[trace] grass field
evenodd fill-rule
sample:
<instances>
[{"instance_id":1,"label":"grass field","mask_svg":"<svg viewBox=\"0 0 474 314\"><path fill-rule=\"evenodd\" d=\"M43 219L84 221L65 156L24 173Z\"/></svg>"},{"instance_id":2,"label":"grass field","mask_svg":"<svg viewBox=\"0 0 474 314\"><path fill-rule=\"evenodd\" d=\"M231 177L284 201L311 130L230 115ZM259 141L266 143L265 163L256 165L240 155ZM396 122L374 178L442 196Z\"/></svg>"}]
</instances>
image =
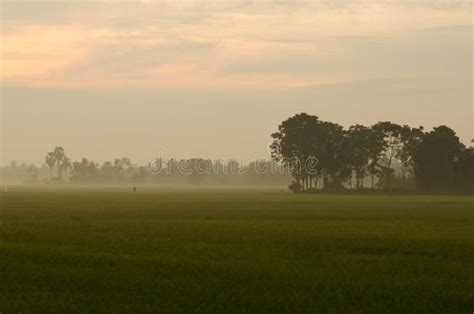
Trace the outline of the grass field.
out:
<instances>
[{"instance_id":1,"label":"grass field","mask_svg":"<svg viewBox=\"0 0 474 314\"><path fill-rule=\"evenodd\" d=\"M9 313L324 313L386 313L472 313L474 309L474 210L472 197L446 196L347 196L295 195L277 190L194 190L141 187L133 194L130 187L62 188L47 187L35 188L17 186L1 194L0 291L0 313Z\"/></svg>"}]
</instances>

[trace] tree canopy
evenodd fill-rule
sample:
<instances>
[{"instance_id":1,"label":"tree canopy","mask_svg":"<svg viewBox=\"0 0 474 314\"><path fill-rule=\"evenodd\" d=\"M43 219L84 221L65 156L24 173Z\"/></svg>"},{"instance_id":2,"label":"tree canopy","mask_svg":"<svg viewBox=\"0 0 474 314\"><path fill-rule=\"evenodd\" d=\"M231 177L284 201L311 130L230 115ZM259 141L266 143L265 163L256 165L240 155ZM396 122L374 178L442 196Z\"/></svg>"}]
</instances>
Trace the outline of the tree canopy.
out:
<instances>
[{"instance_id":1,"label":"tree canopy","mask_svg":"<svg viewBox=\"0 0 474 314\"><path fill-rule=\"evenodd\" d=\"M422 127L415 128L386 121L370 126L357 124L345 129L336 123L323 121L316 116L300 113L282 122L278 128L278 132L272 134L273 141L271 145L272 157L289 168L294 179L289 188L296 192L322 190L336 191L350 188L364 189L364 180L370 175L372 189L405 191L414 190L425 193L473 193L473 148L467 148L461 143L453 130L446 126L440 126L427 133ZM308 160L313 160L312 166L308 167Z\"/></svg>"}]
</instances>

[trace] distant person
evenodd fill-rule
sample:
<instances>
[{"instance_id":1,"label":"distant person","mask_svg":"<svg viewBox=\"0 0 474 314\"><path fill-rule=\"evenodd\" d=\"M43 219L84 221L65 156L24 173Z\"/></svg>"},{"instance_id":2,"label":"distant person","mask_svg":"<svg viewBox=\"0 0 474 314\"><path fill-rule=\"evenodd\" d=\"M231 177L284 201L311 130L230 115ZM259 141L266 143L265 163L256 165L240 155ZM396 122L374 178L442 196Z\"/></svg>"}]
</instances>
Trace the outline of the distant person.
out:
<instances>
[{"instance_id":1,"label":"distant person","mask_svg":"<svg viewBox=\"0 0 474 314\"><path fill-rule=\"evenodd\" d=\"M133 186L133 192L136 192L136 188L137 187Z\"/></svg>"}]
</instances>

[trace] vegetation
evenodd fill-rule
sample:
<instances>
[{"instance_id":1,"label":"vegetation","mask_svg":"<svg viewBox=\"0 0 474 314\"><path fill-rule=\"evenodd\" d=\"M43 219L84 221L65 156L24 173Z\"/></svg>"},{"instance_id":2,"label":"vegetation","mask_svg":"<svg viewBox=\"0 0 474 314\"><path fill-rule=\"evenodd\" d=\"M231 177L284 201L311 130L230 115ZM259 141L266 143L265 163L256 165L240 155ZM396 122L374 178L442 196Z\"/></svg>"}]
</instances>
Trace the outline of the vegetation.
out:
<instances>
[{"instance_id":1,"label":"vegetation","mask_svg":"<svg viewBox=\"0 0 474 314\"><path fill-rule=\"evenodd\" d=\"M330 122L322 121L316 116L301 113L283 121L276 133L272 134L274 141L271 146L273 158L287 166L295 179L289 188L296 192L313 191L319 189L330 191L339 191L352 187L353 176L355 179L355 189L364 189L364 179L370 174L372 181L372 190L376 187L385 191L406 191L415 189L422 193L463 193L472 194L474 190L474 147L467 148L461 143L453 130L445 126L435 127L431 132L424 132L423 128L412 128L406 125L401 126L390 122L380 122L370 127L359 125L351 126L346 130L340 125ZM377 175L377 185L374 184Z\"/></svg>"},{"instance_id":2,"label":"vegetation","mask_svg":"<svg viewBox=\"0 0 474 314\"><path fill-rule=\"evenodd\" d=\"M460 196L397 196L295 195L277 190L183 189L170 189L139 186L135 193L128 187L78 187L45 186L41 187L9 187L8 192L0 194L2 206L1 216L0 307L2 313L157 313L321 313L325 312L346 313L354 312L375 313L469 313L474 307L472 296L474 289L474 248L472 197Z\"/></svg>"},{"instance_id":3,"label":"vegetation","mask_svg":"<svg viewBox=\"0 0 474 314\"><path fill-rule=\"evenodd\" d=\"M179 185L183 184L197 186L201 185L254 186L276 186L281 187L287 184L291 179L287 169L275 161L259 160L241 164L234 160L225 161L196 158L178 160L174 159L166 160L157 159L148 165L136 165L128 158L124 157L105 162L100 165L94 161L84 158L79 161L71 162L65 154L62 158L65 162L58 162L52 157L52 153L48 153L45 160L51 162L40 167L12 162L9 166L0 168L1 178L6 182L34 184L38 183L75 184L143 184L148 183L167 185Z\"/></svg>"},{"instance_id":4,"label":"vegetation","mask_svg":"<svg viewBox=\"0 0 474 314\"><path fill-rule=\"evenodd\" d=\"M283 121L276 132L272 135L273 141L270 146L272 160L255 160L249 163L240 163L235 160L214 160L199 158L165 160L159 157L146 165L136 165L126 156L100 164L86 158L72 162L67 156L63 147L59 146L46 154L44 167L13 164L2 169L2 177L7 182L12 177L28 176L28 182L36 183L47 166L49 172L48 178L43 175L43 183L157 183L169 185L180 184L205 185L284 186L294 177L289 187L293 192L379 192L438 194L474 194L474 147L464 147L453 130L446 126L439 126L428 132L422 127L414 128L389 122L380 122L370 127L357 124L346 129L335 123L320 120L317 116L301 113Z\"/></svg>"}]
</instances>

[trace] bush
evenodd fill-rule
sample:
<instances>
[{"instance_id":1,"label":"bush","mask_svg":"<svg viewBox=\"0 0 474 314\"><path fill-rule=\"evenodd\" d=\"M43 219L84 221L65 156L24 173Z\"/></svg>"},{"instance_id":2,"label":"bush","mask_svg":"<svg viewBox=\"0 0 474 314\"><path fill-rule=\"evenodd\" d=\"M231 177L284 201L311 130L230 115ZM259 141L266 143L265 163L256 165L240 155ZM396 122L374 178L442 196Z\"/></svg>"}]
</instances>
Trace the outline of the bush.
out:
<instances>
[{"instance_id":1,"label":"bush","mask_svg":"<svg viewBox=\"0 0 474 314\"><path fill-rule=\"evenodd\" d=\"M295 193L299 193L303 191L302 186L299 182L293 181L288 187L290 191L294 192Z\"/></svg>"}]
</instances>

